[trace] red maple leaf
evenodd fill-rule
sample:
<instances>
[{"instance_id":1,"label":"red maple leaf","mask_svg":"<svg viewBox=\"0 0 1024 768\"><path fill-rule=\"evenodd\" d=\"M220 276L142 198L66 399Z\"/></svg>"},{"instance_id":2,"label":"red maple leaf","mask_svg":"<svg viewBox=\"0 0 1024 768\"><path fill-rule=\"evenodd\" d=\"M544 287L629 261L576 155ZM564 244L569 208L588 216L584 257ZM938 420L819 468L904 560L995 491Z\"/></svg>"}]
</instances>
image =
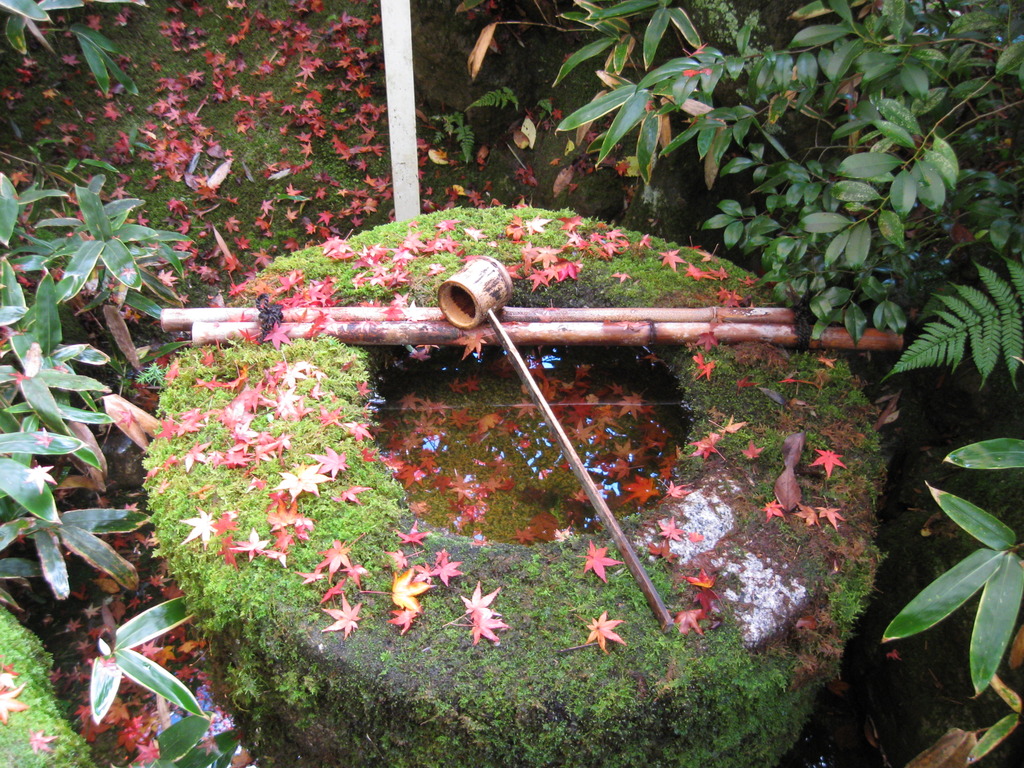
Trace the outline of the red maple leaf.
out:
<instances>
[{"instance_id":1,"label":"red maple leaf","mask_svg":"<svg viewBox=\"0 0 1024 768\"><path fill-rule=\"evenodd\" d=\"M361 618L358 615L363 603L357 603L354 607L349 605L346 598L342 594L342 609L323 609L325 613L329 614L335 621L329 626L321 630L323 632L344 631L344 637L348 637L351 632L356 629Z\"/></svg>"},{"instance_id":2,"label":"red maple leaf","mask_svg":"<svg viewBox=\"0 0 1024 768\"><path fill-rule=\"evenodd\" d=\"M785 511L781 503L776 500L773 500L765 505L762 509L766 514L766 521L769 521L773 517L777 517L785 519Z\"/></svg>"},{"instance_id":3,"label":"red maple leaf","mask_svg":"<svg viewBox=\"0 0 1024 768\"><path fill-rule=\"evenodd\" d=\"M393 610L394 618L388 620L388 622L396 625L401 628L400 634L403 635L410 629L413 621L419 612L407 609L402 610Z\"/></svg>"},{"instance_id":4,"label":"red maple leaf","mask_svg":"<svg viewBox=\"0 0 1024 768\"><path fill-rule=\"evenodd\" d=\"M279 350L282 344L288 345L292 343L285 330L282 324L276 324L272 331L263 337L263 341L270 341L273 345L275 350Z\"/></svg>"},{"instance_id":5,"label":"red maple leaf","mask_svg":"<svg viewBox=\"0 0 1024 768\"><path fill-rule=\"evenodd\" d=\"M357 504L362 504L359 498L359 494L372 489L370 487L364 486L352 486L341 492L341 494L337 496L331 496L332 500L339 502L349 502Z\"/></svg>"},{"instance_id":6,"label":"red maple leaf","mask_svg":"<svg viewBox=\"0 0 1024 768\"><path fill-rule=\"evenodd\" d=\"M346 453L339 454L335 452L333 448L328 447L325 455L319 455L307 454L307 456L319 462L315 472L329 474L331 478L336 478L338 472L347 470Z\"/></svg>"},{"instance_id":7,"label":"red maple leaf","mask_svg":"<svg viewBox=\"0 0 1024 768\"><path fill-rule=\"evenodd\" d=\"M755 446L751 440L749 440L747 449L742 449L741 452L751 460L755 459L762 453L764 449Z\"/></svg>"},{"instance_id":8,"label":"red maple leaf","mask_svg":"<svg viewBox=\"0 0 1024 768\"><path fill-rule=\"evenodd\" d=\"M659 521L658 523L660 528L659 535L670 541L682 541L682 535L686 532L682 529L678 528L674 517L666 521Z\"/></svg>"},{"instance_id":9,"label":"red maple leaf","mask_svg":"<svg viewBox=\"0 0 1024 768\"><path fill-rule=\"evenodd\" d=\"M587 555L585 555L585 564L584 575L587 571L591 570L603 581L607 583L605 572L605 566L620 564L623 562L607 557L606 555L608 547L596 548L593 542L588 542L589 550Z\"/></svg>"},{"instance_id":10,"label":"red maple leaf","mask_svg":"<svg viewBox=\"0 0 1024 768\"><path fill-rule=\"evenodd\" d=\"M417 531L418 522L415 522L408 534L397 531L394 532L399 536L402 544L411 544L415 546L422 545L423 541L428 534L429 536L429 531Z\"/></svg>"},{"instance_id":11,"label":"red maple leaf","mask_svg":"<svg viewBox=\"0 0 1024 768\"><path fill-rule=\"evenodd\" d=\"M695 374L695 379L705 378L710 381L711 373L716 365L716 361L705 361L702 352L692 357L697 366L698 370Z\"/></svg>"},{"instance_id":12,"label":"red maple leaf","mask_svg":"<svg viewBox=\"0 0 1024 768\"><path fill-rule=\"evenodd\" d=\"M676 265L679 264L685 263L685 261L678 257L679 249L676 249L665 252L659 252L659 254L662 258L661 262L663 266L667 266L671 268L674 273L676 270Z\"/></svg>"},{"instance_id":13,"label":"red maple leaf","mask_svg":"<svg viewBox=\"0 0 1024 768\"><path fill-rule=\"evenodd\" d=\"M695 608L677 613L674 622L678 627L680 633L686 635L692 630L696 631L699 635L705 634L700 626L699 621L706 618L705 611L701 608Z\"/></svg>"},{"instance_id":14,"label":"red maple leaf","mask_svg":"<svg viewBox=\"0 0 1024 768\"><path fill-rule=\"evenodd\" d=\"M433 577L438 577L445 585L449 585L449 579L455 576L464 574L456 568L463 561L449 561L449 556L446 550L442 550L436 553L434 568L430 570L429 575Z\"/></svg>"},{"instance_id":15,"label":"red maple leaf","mask_svg":"<svg viewBox=\"0 0 1024 768\"><path fill-rule=\"evenodd\" d=\"M846 468L846 465L841 462L842 454L835 453L831 450L825 450L815 449L819 456L812 462L810 466L825 466L826 476L829 479L832 471L836 466Z\"/></svg>"}]
</instances>

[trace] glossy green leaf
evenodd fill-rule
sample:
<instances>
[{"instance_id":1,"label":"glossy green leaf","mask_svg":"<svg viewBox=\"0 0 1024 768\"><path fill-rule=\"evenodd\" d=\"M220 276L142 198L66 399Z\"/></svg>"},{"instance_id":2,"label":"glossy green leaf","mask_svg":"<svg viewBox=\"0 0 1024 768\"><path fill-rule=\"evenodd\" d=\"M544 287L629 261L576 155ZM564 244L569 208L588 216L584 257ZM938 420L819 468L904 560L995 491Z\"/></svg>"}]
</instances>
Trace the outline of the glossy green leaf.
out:
<instances>
[{"instance_id":1,"label":"glossy green leaf","mask_svg":"<svg viewBox=\"0 0 1024 768\"><path fill-rule=\"evenodd\" d=\"M907 106L900 102L893 99L881 99L876 106L885 119L903 128L912 134L922 134L919 122Z\"/></svg>"},{"instance_id":2,"label":"glossy green leaf","mask_svg":"<svg viewBox=\"0 0 1024 768\"><path fill-rule=\"evenodd\" d=\"M101 240L89 240L82 243L72 256L65 269L63 277L57 285L57 291L62 302L76 296L85 284L96 265L105 246L105 242Z\"/></svg>"},{"instance_id":3,"label":"glossy green leaf","mask_svg":"<svg viewBox=\"0 0 1024 768\"><path fill-rule=\"evenodd\" d=\"M917 195L922 204L931 210L936 211L942 207L946 198L946 186L940 174L927 160L920 160L913 168L911 173L917 181Z\"/></svg>"},{"instance_id":4,"label":"glossy green leaf","mask_svg":"<svg viewBox=\"0 0 1024 768\"><path fill-rule=\"evenodd\" d=\"M34 523L31 518L25 517L21 517L0 525L0 551L3 551L12 542L20 536L24 535L26 531L33 527ZM0 560L1 563L5 560Z\"/></svg>"},{"instance_id":5,"label":"glossy green leaf","mask_svg":"<svg viewBox=\"0 0 1024 768\"><path fill-rule=\"evenodd\" d=\"M901 40L906 10L906 0L883 0L882 5L882 16L889 31L895 36L897 40Z\"/></svg>"},{"instance_id":6,"label":"glossy green leaf","mask_svg":"<svg viewBox=\"0 0 1024 768\"><path fill-rule=\"evenodd\" d=\"M636 86L629 85L621 87L600 96L567 117L558 125L557 130L564 131L573 130L578 127L594 120L618 108L636 94Z\"/></svg>"},{"instance_id":7,"label":"glossy green leaf","mask_svg":"<svg viewBox=\"0 0 1024 768\"><path fill-rule=\"evenodd\" d=\"M851 155L845 158L840 164L837 172L842 176L858 179L869 179L883 176L894 169L903 162L897 157L886 153L868 152Z\"/></svg>"},{"instance_id":8,"label":"glossy green leaf","mask_svg":"<svg viewBox=\"0 0 1024 768\"><path fill-rule=\"evenodd\" d=\"M6 258L0 258L0 305L15 307L26 307L25 297L12 267Z\"/></svg>"},{"instance_id":9,"label":"glossy green leaf","mask_svg":"<svg viewBox=\"0 0 1024 768\"><path fill-rule=\"evenodd\" d=\"M1024 467L1024 440L1009 438L999 438L971 444L955 450L945 457L945 461L965 468L986 469L995 469L1018 468Z\"/></svg>"},{"instance_id":10,"label":"glossy green leaf","mask_svg":"<svg viewBox=\"0 0 1024 768\"><path fill-rule=\"evenodd\" d=\"M975 551L932 582L907 605L892 621L883 633L883 642L906 637L928 629L946 617L978 591L999 567L1003 553L988 548Z\"/></svg>"},{"instance_id":11,"label":"glossy green leaf","mask_svg":"<svg viewBox=\"0 0 1024 768\"><path fill-rule=\"evenodd\" d=\"M90 532L66 522L58 530L58 535L62 543L70 550L81 557L94 567L104 572L126 589L135 589L138 585L138 574L134 566L122 557L107 543Z\"/></svg>"},{"instance_id":12,"label":"glossy green leaf","mask_svg":"<svg viewBox=\"0 0 1024 768\"><path fill-rule=\"evenodd\" d=\"M695 49L701 47L702 41L695 27L689 17L683 9L678 7L670 7L668 10L670 20L690 47Z\"/></svg>"},{"instance_id":13,"label":"glossy green leaf","mask_svg":"<svg viewBox=\"0 0 1024 768\"><path fill-rule=\"evenodd\" d=\"M103 209L103 204L98 194L87 187L75 186L75 192L85 225L91 235L95 238L101 240L108 240L114 235L110 222Z\"/></svg>"},{"instance_id":14,"label":"glossy green leaf","mask_svg":"<svg viewBox=\"0 0 1024 768\"><path fill-rule=\"evenodd\" d=\"M32 0L0 0L0 8L7 12L28 18L37 21L48 21L50 17Z\"/></svg>"},{"instance_id":15,"label":"glossy green leaf","mask_svg":"<svg viewBox=\"0 0 1024 768\"><path fill-rule=\"evenodd\" d=\"M860 269L866 263L870 249L872 236L869 223L865 220L859 222L851 229L849 239L844 254L844 261L847 266L853 269Z\"/></svg>"},{"instance_id":16,"label":"glossy green leaf","mask_svg":"<svg viewBox=\"0 0 1024 768\"><path fill-rule=\"evenodd\" d=\"M834 232L844 228L852 223L849 218L840 214L827 212L817 212L803 217L801 220L801 226L805 231L813 233L823 233Z\"/></svg>"},{"instance_id":17,"label":"glossy green leaf","mask_svg":"<svg viewBox=\"0 0 1024 768\"><path fill-rule=\"evenodd\" d=\"M37 378L52 389L60 389L68 391L83 392L91 391L102 392L108 392L109 388L94 378L52 369L44 369L37 374Z\"/></svg>"},{"instance_id":18,"label":"glossy green leaf","mask_svg":"<svg viewBox=\"0 0 1024 768\"><path fill-rule=\"evenodd\" d=\"M603 38L585 45L573 53L565 62L560 69L554 83L556 85L577 66L584 61L599 55L613 45L615 41L613 38ZM560 126L559 130L567 130Z\"/></svg>"},{"instance_id":19,"label":"glossy green leaf","mask_svg":"<svg viewBox=\"0 0 1024 768\"><path fill-rule=\"evenodd\" d=\"M52 530L44 529L30 534L30 538L34 541L44 577L50 585L57 599L65 599L70 595L70 589L67 568L56 537Z\"/></svg>"},{"instance_id":20,"label":"glossy green leaf","mask_svg":"<svg viewBox=\"0 0 1024 768\"><path fill-rule=\"evenodd\" d=\"M35 23L21 16L12 15L8 17L5 27L5 31L7 39L12 48L22 54L26 54L28 50L27 43L25 36L25 31L28 24Z\"/></svg>"},{"instance_id":21,"label":"glossy green leaf","mask_svg":"<svg viewBox=\"0 0 1024 768\"><path fill-rule=\"evenodd\" d=\"M875 188L869 184L865 182L850 180L842 180L832 185L830 189L832 195L839 200L850 202L866 202L882 198Z\"/></svg>"},{"instance_id":22,"label":"glossy green leaf","mask_svg":"<svg viewBox=\"0 0 1024 768\"><path fill-rule=\"evenodd\" d=\"M210 726L210 722L208 718L196 715L192 715L178 721L159 734L157 739L160 750L160 756L162 760L175 761L182 757L202 740Z\"/></svg>"},{"instance_id":23,"label":"glossy green leaf","mask_svg":"<svg viewBox=\"0 0 1024 768\"><path fill-rule=\"evenodd\" d=\"M861 307L857 304L851 304L844 309L843 320L844 326L855 343L859 341L867 327L867 319Z\"/></svg>"},{"instance_id":24,"label":"glossy green leaf","mask_svg":"<svg viewBox=\"0 0 1024 768\"><path fill-rule=\"evenodd\" d=\"M598 164L613 150L615 146L624 136L641 122L647 113L647 106L650 100L650 93L645 90L637 90L623 105L615 117L605 136L601 151L598 157Z\"/></svg>"},{"instance_id":25,"label":"glossy green leaf","mask_svg":"<svg viewBox=\"0 0 1024 768\"><path fill-rule=\"evenodd\" d=\"M82 448L85 444L75 437L63 435L57 435L44 431L33 431L31 432L19 432L0 434L0 452L5 454L18 453L41 455L59 455L71 453Z\"/></svg>"},{"instance_id":26,"label":"glossy green leaf","mask_svg":"<svg viewBox=\"0 0 1024 768\"><path fill-rule=\"evenodd\" d=\"M643 48L644 67L649 68L653 62L659 46L670 19L667 8L659 7L652 16L644 35Z\"/></svg>"},{"instance_id":27,"label":"glossy green leaf","mask_svg":"<svg viewBox=\"0 0 1024 768\"><path fill-rule=\"evenodd\" d=\"M969 534L993 550L1006 550L1013 546L1016 540L1015 532L996 518L970 502L959 497L928 485L930 491L934 499L948 516Z\"/></svg>"},{"instance_id":28,"label":"glossy green leaf","mask_svg":"<svg viewBox=\"0 0 1024 768\"><path fill-rule=\"evenodd\" d=\"M915 149L915 143L909 132L901 126L886 120L877 120L874 124L880 133L886 138L907 149Z\"/></svg>"},{"instance_id":29,"label":"glossy green leaf","mask_svg":"<svg viewBox=\"0 0 1024 768\"><path fill-rule=\"evenodd\" d=\"M59 517L50 487L42 476L40 467L31 468L9 458L0 457L0 489L34 516L55 523L59 523Z\"/></svg>"},{"instance_id":30,"label":"glossy green leaf","mask_svg":"<svg viewBox=\"0 0 1024 768\"><path fill-rule=\"evenodd\" d=\"M64 511L61 516L64 523L74 525L88 532L99 534L133 531L148 521L149 517L145 513L129 509L89 508Z\"/></svg>"},{"instance_id":31,"label":"glossy green leaf","mask_svg":"<svg viewBox=\"0 0 1024 768\"><path fill-rule=\"evenodd\" d=\"M896 213L888 209L884 209L879 212L879 217L878 226L880 234L888 241L901 248L904 246L904 226L902 221Z\"/></svg>"},{"instance_id":32,"label":"glossy green leaf","mask_svg":"<svg viewBox=\"0 0 1024 768\"><path fill-rule=\"evenodd\" d=\"M937 171L949 190L955 190L959 171L959 163L955 152L947 142L937 137L933 142L931 149L925 152L924 157Z\"/></svg>"},{"instance_id":33,"label":"glossy green leaf","mask_svg":"<svg viewBox=\"0 0 1024 768\"><path fill-rule=\"evenodd\" d=\"M655 113L648 113L642 121L637 144L637 161L640 174L645 183L649 183L652 171L656 158L657 145L659 136L659 119Z\"/></svg>"},{"instance_id":34,"label":"glossy green leaf","mask_svg":"<svg viewBox=\"0 0 1024 768\"><path fill-rule=\"evenodd\" d=\"M58 310L58 302L53 278L47 274L37 283L35 299L31 308L25 315L25 324L29 329L34 341L38 342L44 355L50 354L59 344L62 338L62 328Z\"/></svg>"},{"instance_id":35,"label":"glossy green leaf","mask_svg":"<svg viewBox=\"0 0 1024 768\"><path fill-rule=\"evenodd\" d=\"M917 64L906 60L900 71L899 78L902 85L911 96L916 99L922 99L927 97L930 84L927 72L924 68Z\"/></svg>"},{"instance_id":36,"label":"glossy green leaf","mask_svg":"<svg viewBox=\"0 0 1024 768\"><path fill-rule=\"evenodd\" d=\"M203 711L191 691L175 677L158 665L135 651L128 649L114 650L115 659L124 674L137 683L163 697L194 715L203 716Z\"/></svg>"},{"instance_id":37,"label":"glossy green leaf","mask_svg":"<svg viewBox=\"0 0 1024 768\"><path fill-rule=\"evenodd\" d=\"M140 288L142 284L141 275L133 257L127 247L119 240L115 238L108 241L100 255L101 259L114 277L129 288Z\"/></svg>"},{"instance_id":38,"label":"glossy green leaf","mask_svg":"<svg viewBox=\"0 0 1024 768\"><path fill-rule=\"evenodd\" d=\"M1015 729L1021 720L1017 714L1009 714L988 728L968 755L968 764L976 762L985 756L1006 739Z\"/></svg>"},{"instance_id":39,"label":"glossy green leaf","mask_svg":"<svg viewBox=\"0 0 1024 768\"><path fill-rule=\"evenodd\" d=\"M5 246L9 244L14 231L19 211L19 206L17 201L12 197L0 196L0 242Z\"/></svg>"},{"instance_id":40,"label":"glossy green leaf","mask_svg":"<svg viewBox=\"0 0 1024 768\"><path fill-rule=\"evenodd\" d=\"M830 43L850 33L850 28L842 24L830 24L828 25L817 25L804 28L797 32L788 47L821 46Z\"/></svg>"},{"instance_id":41,"label":"glossy green leaf","mask_svg":"<svg viewBox=\"0 0 1024 768\"><path fill-rule=\"evenodd\" d=\"M907 217L917 201L917 181L910 172L904 170L897 173L890 187L890 200L893 210L903 218Z\"/></svg>"},{"instance_id":42,"label":"glossy green leaf","mask_svg":"<svg viewBox=\"0 0 1024 768\"><path fill-rule=\"evenodd\" d=\"M93 659L90 681L90 705L93 722L99 724L106 715L116 698L122 677L122 672L112 657L106 656L99 656Z\"/></svg>"},{"instance_id":43,"label":"glossy green leaf","mask_svg":"<svg viewBox=\"0 0 1024 768\"><path fill-rule=\"evenodd\" d=\"M1019 559L1014 553L1002 553L998 568L985 585L974 624L970 647L970 662L972 682L977 695L986 688L997 669L1013 633L1024 591L1024 570Z\"/></svg>"},{"instance_id":44,"label":"glossy green leaf","mask_svg":"<svg viewBox=\"0 0 1024 768\"><path fill-rule=\"evenodd\" d=\"M185 611L184 598L179 597L162 603L139 614L121 626L117 631L116 648L121 649L131 648L145 643L152 639L161 635L188 621L192 616Z\"/></svg>"},{"instance_id":45,"label":"glossy green leaf","mask_svg":"<svg viewBox=\"0 0 1024 768\"><path fill-rule=\"evenodd\" d=\"M18 322L28 311L26 307L4 306L0 306L0 325L5 326L12 326Z\"/></svg>"},{"instance_id":46,"label":"glossy green leaf","mask_svg":"<svg viewBox=\"0 0 1024 768\"><path fill-rule=\"evenodd\" d=\"M55 432L62 434L67 432L59 407L48 387L36 377L22 379L18 384L25 399L46 427Z\"/></svg>"},{"instance_id":47,"label":"glossy green leaf","mask_svg":"<svg viewBox=\"0 0 1024 768\"><path fill-rule=\"evenodd\" d=\"M1006 47L1000 54L996 64L996 74L999 75L1019 70L1024 61L1024 41L1017 40Z\"/></svg>"}]
</instances>

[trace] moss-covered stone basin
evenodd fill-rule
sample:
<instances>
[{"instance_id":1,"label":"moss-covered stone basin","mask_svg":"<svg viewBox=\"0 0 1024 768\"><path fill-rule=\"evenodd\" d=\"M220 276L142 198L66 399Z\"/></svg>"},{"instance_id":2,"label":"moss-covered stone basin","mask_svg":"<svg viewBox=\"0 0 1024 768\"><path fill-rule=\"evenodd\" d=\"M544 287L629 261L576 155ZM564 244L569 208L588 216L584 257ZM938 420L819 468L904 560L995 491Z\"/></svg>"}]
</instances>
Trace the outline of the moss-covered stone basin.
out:
<instances>
[{"instance_id":1,"label":"moss-covered stone basin","mask_svg":"<svg viewBox=\"0 0 1024 768\"><path fill-rule=\"evenodd\" d=\"M402 490L365 436L367 396L391 349L357 349L323 337L275 346L268 343L193 350L181 359L161 398L166 428L150 449L150 501L160 546L213 648L223 685L263 766L520 766L769 766L795 741L820 680L834 671L844 641L873 584L872 501L880 473L870 407L843 361L820 353L787 353L766 345L659 349L694 412L694 456L680 456L672 482L688 490L622 522L672 614L699 609L700 583L714 577L715 610L697 621L700 631L662 633L634 581L621 565L606 566L607 583L584 569L589 546L611 546L599 533L526 547L512 544L475 545L467 538L432 529L420 542ZM431 305L436 287L470 255L485 253L504 261L518 278L511 304L524 306L699 306L762 301L748 275L698 249L682 248L559 212L496 209L447 211L376 229L277 261L249 287L249 298L266 291L286 307L370 302ZM417 596L423 608L406 627L390 593L400 558L433 571L443 550L461 573ZM796 470L806 507L780 518L766 515L786 435L805 430L808 446ZM478 584L507 628L474 634L466 606ZM624 643L588 644L589 626L605 612ZM816 451L835 451L842 463L827 478ZM662 524L674 520L686 536L664 537Z\"/></svg>"}]
</instances>

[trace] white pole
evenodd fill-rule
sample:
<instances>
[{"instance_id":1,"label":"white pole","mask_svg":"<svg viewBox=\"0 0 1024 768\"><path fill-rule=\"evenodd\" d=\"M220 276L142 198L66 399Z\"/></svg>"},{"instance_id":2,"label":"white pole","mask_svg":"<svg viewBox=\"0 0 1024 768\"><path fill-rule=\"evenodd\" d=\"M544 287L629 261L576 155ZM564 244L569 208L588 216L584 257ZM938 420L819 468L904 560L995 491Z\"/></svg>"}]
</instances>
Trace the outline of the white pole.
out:
<instances>
[{"instance_id":1,"label":"white pole","mask_svg":"<svg viewBox=\"0 0 1024 768\"><path fill-rule=\"evenodd\" d=\"M383 0L381 4L388 115L395 211L395 220L400 221L416 217L421 213L416 142L415 108L411 24L409 0Z\"/></svg>"}]
</instances>

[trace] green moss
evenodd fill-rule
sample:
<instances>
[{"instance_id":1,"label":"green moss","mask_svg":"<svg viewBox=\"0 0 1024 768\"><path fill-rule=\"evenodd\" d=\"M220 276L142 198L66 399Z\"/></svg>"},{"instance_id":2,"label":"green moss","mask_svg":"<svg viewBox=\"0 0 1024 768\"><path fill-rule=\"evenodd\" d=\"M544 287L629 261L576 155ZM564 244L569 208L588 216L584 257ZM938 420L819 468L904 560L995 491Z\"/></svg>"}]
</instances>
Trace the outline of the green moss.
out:
<instances>
[{"instance_id":1,"label":"green moss","mask_svg":"<svg viewBox=\"0 0 1024 768\"><path fill-rule=\"evenodd\" d=\"M360 385L373 380L381 357L319 337L281 347L242 345L219 350L194 350L180 360L181 373L163 392L162 408L179 422L194 422L198 431L154 443L149 458L152 513L162 550L204 628L247 730L265 765L381 764L404 766L516 764L734 766L770 765L795 737L813 698L814 686L793 687L827 674L870 588L873 571L871 496L878 472L865 404L842 361L829 369L815 356L718 347L705 354L717 364L710 381L697 378L691 350L663 350L695 413L695 436L722 429L730 418L748 425L721 438L722 458L685 458L676 470L685 479L730 478L744 489L769 489L781 467L779 446L787 433L804 428L811 446L842 452L849 471L802 478L806 504L841 505L848 522L837 533L808 527L800 520L766 523L761 508L771 492L739 493L729 500L738 521L735 542L748 541L794 567L811 589L822 630L813 637L769 644L755 652L745 649L728 605L720 627L703 635L660 634L642 595L624 568L609 568L607 584L582 571L589 536L527 548L510 545L474 546L464 538L433 530L420 550L406 545L411 564L433 565L434 553L444 548L465 574L422 595L424 611L404 637L390 622L391 551L401 548L396 532L412 525L401 487L344 424L366 421ZM702 269L726 269L725 280L694 280L661 264L669 245L627 233L628 243L611 262L581 248L579 277L532 292L519 280L512 303L542 305L607 304L620 298L612 272L629 274L634 302L671 306L715 304L719 288L740 289L744 275L721 261L700 262ZM428 266L436 261L453 270L465 252L487 252L513 264L523 252L506 230L514 220L549 220L531 241L561 247L567 237L555 221L569 212L488 210L447 211L362 234L348 242L353 253L376 246L394 251L412 231L426 241L450 231L461 237L450 253L429 253L410 262L411 295L429 302L443 276ZM197 508L215 515L236 512L234 540L271 540L267 494L289 473L329 447L348 456L349 470L298 498L298 513L315 521L308 541L293 542L285 567L263 556L230 567L218 551L224 540L184 542ZM234 442L216 414L247 386L263 393L271 405L285 387L267 384L302 361L313 366L294 386L341 415L326 427L315 417L291 421L261 404L245 428L292 440L287 452L239 470L213 466L210 456L228 451ZM365 567L360 590L346 586L349 603L362 603L362 623L349 639L327 633L319 604L326 582L303 583L336 541L348 543L351 561ZM261 278L274 291L281 276L300 268L308 281L279 297L300 296L310 280L333 277L343 303L365 298L389 299L392 291L347 288L360 270L354 257L329 261L311 250L277 262ZM479 580L484 593L501 588L493 606L510 626L497 644L472 644L463 601ZM679 570L661 561L648 564L652 580L672 611L688 607L693 597ZM586 647L587 624L604 611L617 620L626 646ZM743 376L790 399L782 409L756 387L736 387ZM638 534L658 516L656 512L622 521L628 534ZM578 222L580 236L614 237L603 224ZM331 500L352 486L366 486L357 503ZM756 461L741 457L749 439L766 449ZM683 248L679 254L696 263L704 255ZM467 227L484 233L478 241L463 235ZM773 354L781 371L762 367ZM785 377L815 384L778 383Z\"/></svg>"},{"instance_id":2,"label":"green moss","mask_svg":"<svg viewBox=\"0 0 1024 768\"><path fill-rule=\"evenodd\" d=\"M0 665L3 673L11 675L10 688L15 689L25 686L15 699L29 707L25 710L9 712L7 724L0 724L0 764L22 768L89 768L93 765L86 742L70 727L57 702L49 676L52 661L34 634L21 626L9 612L0 609ZM34 752L29 745L32 733L55 738L47 743L49 750Z\"/></svg>"}]
</instances>

